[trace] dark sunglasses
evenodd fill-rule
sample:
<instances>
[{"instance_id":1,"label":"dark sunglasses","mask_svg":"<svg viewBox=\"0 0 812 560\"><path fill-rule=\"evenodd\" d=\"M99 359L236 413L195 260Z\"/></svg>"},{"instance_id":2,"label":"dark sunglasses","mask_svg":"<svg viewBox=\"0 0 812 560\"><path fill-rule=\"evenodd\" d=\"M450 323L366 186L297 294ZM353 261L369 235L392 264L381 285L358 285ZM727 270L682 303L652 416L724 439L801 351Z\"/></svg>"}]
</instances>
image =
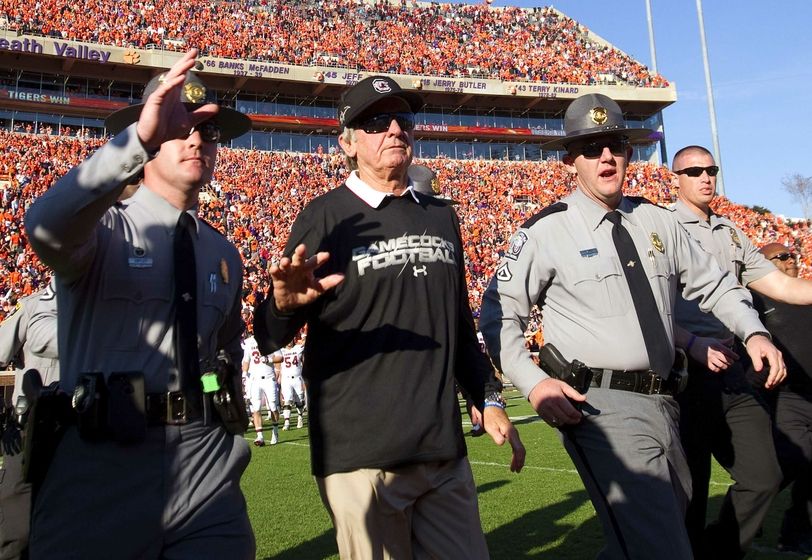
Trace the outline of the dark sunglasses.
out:
<instances>
[{"instance_id":1,"label":"dark sunglasses","mask_svg":"<svg viewBox=\"0 0 812 560\"><path fill-rule=\"evenodd\" d=\"M776 259L782 261L786 261L791 259L793 260L795 259L795 255L791 253L781 253L770 257L770 261Z\"/></svg>"},{"instance_id":2,"label":"dark sunglasses","mask_svg":"<svg viewBox=\"0 0 812 560\"><path fill-rule=\"evenodd\" d=\"M368 134L374 134L388 131L391 125L392 120L396 121L400 129L404 132L411 132L415 127L415 121L414 114L410 113L381 113L370 117L361 121L357 124L357 128L361 129Z\"/></svg>"},{"instance_id":3,"label":"dark sunglasses","mask_svg":"<svg viewBox=\"0 0 812 560\"><path fill-rule=\"evenodd\" d=\"M713 177L717 175L719 171L719 166L714 165L705 167L697 166L689 167L675 172L675 174L680 175L685 174L691 177L700 177L703 172L707 172L709 177Z\"/></svg>"},{"instance_id":4,"label":"dark sunglasses","mask_svg":"<svg viewBox=\"0 0 812 560\"><path fill-rule=\"evenodd\" d=\"M215 143L219 141L221 137L221 130L219 126L212 121L206 121L201 123L189 130L187 137L192 135L195 131L199 132L202 140L211 143Z\"/></svg>"},{"instance_id":5,"label":"dark sunglasses","mask_svg":"<svg viewBox=\"0 0 812 560\"><path fill-rule=\"evenodd\" d=\"M613 138L601 139L581 144L573 144L567 150L574 155L582 155L586 158L592 159L600 157L604 149L608 147L611 153L616 156L625 156L627 150L629 145L627 137L617 137Z\"/></svg>"}]
</instances>

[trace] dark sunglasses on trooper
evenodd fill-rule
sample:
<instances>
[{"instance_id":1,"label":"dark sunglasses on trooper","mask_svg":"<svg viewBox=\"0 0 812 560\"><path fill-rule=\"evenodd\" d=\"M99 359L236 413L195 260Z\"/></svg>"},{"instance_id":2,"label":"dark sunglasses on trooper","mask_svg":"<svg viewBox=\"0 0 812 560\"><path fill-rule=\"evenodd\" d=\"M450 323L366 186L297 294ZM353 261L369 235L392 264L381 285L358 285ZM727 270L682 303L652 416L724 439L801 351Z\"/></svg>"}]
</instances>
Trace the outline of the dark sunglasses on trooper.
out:
<instances>
[{"instance_id":1,"label":"dark sunglasses on trooper","mask_svg":"<svg viewBox=\"0 0 812 560\"><path fill-rule=\"evenodd\" d=\"M400 129L404 132L410 132L414 130L415 126L415 118L413 113L401 112L391 113L380 113L358 121L354 124L353 128L360 129L369 134L374 134L388 131L391 125L392 120L396 121Z\"/></svg>"},{"instance_id":2,"label":"dark sunglasses on trooper","mask_svg":"<svg viewBox=\"0 0 812 560\"><path fill-rule=\"evenodd\" d=\"M582 142L574 142L567 146L568 152L575 156L582 155L586 158L591 159L597 158L602 155L604 148L608 147L611 153L616 156L625 156L629 145L627 136L614 136L601 138L595 140Z\"/></svg>"},{"instance_id":3,"label":"dark sunglasses on trooper","mask_svg":"<svg viewBox=\"0 0 812 560\"><path fill-rule=\"evenodd\" d=\"M775 260L773 259L779 260L783 262L789 260L793 260L795 259L795 255L789 252L785 252L783 253L777 254L771 257L770 256L770 260Z\"/></svg>"},{"instance_id":4,"label":"dark sunglasses on trooper","mask_svg":"<svg viewBox=\"0 0 812 560\"><path fill-rule=\"evenodd\" d=\"M211 143L215 143L219 141L221 137L221 129L215 122L208 120L201 123L190 129L187 135L187 137L191 136L195 131L199 132L202 140Z\"/></svg>"},{"instance_id":5,"label":"dark sunglasses on trooper","mask_svg":"<svg viewBox=\"0 0 812 560\"><path fill-rule=\"evenodd\" d=\"M701 176L703 172L707 172L709 177L715 177L719 171L719 167L715 165L707 166L708 167L694 166L685 168L674 172L675 174L680 175L684 174L694 178Z\"/></svg>"}]
</instances>

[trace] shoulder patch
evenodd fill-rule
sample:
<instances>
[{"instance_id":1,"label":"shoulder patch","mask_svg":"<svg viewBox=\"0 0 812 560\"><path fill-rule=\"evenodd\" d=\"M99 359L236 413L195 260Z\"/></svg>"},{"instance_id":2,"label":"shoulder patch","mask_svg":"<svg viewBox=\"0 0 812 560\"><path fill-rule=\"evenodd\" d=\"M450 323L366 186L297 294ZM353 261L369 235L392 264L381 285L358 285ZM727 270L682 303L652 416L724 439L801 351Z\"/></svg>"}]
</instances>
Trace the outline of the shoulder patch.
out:
<instances>
[{"instance_id":1,"label":"shoulder patch","mask_svg":"<svg viewBox=\"0 0 812 560\"><path fill-rule=\"evenodd\" d=\"M528 240L528 236L522 231L518 231L511 239L507 252L505 253L505 257L513 260L517 260L523 247Z\"/></svg>"},{"instance_id":2,"label":"shoulder patch","mask_svg":"<svg viewBox=\"0 0 812 560\"><path fill-rule=\"evenodd\" d=\"M541 219L549 215L559 212L566 211L568 207L567 203L557 202L549 206L548 206L527 220L521 227L523 229L528 229Z\"/></svg>"}]
</instances>

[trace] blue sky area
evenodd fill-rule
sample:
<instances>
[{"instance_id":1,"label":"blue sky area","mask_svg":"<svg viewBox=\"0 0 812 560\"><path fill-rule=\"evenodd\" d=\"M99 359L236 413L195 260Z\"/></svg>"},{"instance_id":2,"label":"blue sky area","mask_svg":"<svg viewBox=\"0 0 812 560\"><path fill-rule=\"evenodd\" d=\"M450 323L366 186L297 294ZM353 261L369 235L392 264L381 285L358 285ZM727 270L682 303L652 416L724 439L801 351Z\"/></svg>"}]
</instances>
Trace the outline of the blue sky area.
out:
<instances>
[{"instance_id":1,"label":"blue sky area","mask_svg":"<svg viewBox=\"0 0 812 560\"><path fill-rule=\"evenodd\" d=\"M812 2L805 0L784 0L773 3L751 0L703 0L703 10L726 195L733 201L750 206L761 205L778 214L802 217L801 207L784 191L780 180L790 174L812 175L812 142L807 137L812 127L812 12ZM695 0L651 0L658 71L676 85L678 101L663 112L668 158L682 146L699 143L713 150L696 5ZM592 0L557 0L552 5L644 64L651 65L645 0L618 0L611 2ZM543 2L494 0L493 6L545 6Z\"/></svg>"}]
</instances>

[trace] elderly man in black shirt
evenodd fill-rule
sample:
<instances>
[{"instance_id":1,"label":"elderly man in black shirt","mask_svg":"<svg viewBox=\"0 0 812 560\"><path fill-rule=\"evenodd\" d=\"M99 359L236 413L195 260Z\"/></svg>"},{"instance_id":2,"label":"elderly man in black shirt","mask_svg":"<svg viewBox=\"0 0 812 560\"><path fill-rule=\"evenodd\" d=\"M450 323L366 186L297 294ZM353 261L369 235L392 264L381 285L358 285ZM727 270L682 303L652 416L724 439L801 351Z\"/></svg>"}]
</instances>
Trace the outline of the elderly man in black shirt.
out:
<instances>
[{"instance_id":1,"label":"elderly man in black shirt","mask_svg":"<svg viewBox=\"0 0 812 560\"><path fill-rule=\"evenodd\" d=\"M339 106L340 143L352 172L345 183L310 202L295 220L282 260L271 268L273 292L255 311L255 333L262 352L267 354L286 344L306 322L308 331L303 374L309 383L311 460L321 495L335 525L341 558L488 558L488 553L479 518L475 486L467 459L455 386L457 380L483 412L485 428L498 444L509 441L513 449L512 471L522 469L525 450L506 414L492 366L479 347L468 302L463 249L457 216L447 202L416 192L406 173L413 154L415 114L424 104L418 93L403 91L392 78L372 75L346 91Z\"/></svg>"}]
</instances>

